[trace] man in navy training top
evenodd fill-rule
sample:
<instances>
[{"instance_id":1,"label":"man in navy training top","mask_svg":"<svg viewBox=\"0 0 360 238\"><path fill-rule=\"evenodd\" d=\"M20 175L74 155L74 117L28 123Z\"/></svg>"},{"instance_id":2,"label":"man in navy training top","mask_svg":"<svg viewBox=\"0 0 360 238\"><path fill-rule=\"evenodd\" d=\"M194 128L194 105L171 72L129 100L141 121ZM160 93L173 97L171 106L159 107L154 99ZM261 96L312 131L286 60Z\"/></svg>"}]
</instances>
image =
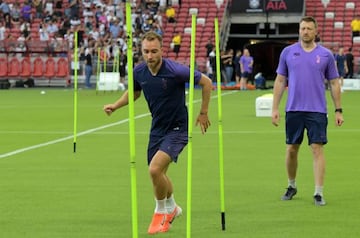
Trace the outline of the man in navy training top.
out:
<instances>
[{"instance_id":1,"label":"man in navy training top","mask_svg":"<svg viewBox=\"0 0 360 238\"><path fill-rule=\"evenodd\" d=\"M143 36L141 41L142 47L141 51L145 62L138 65L134 68L134 100L139 99L142 90L152 116L152 122L148 148L148 159L149 171L153 186L156 203L155 211L150 225L148 229L148 234L155 234L161 232L166 232L170 229L170 225L176 216L181 215L182 210L176 203L174 198L172 182L166 173L171 162L177 162L178 156L188 142L188 114L185 99L185 84L189 82L190 72L189 67L180 64L168 59L162 57L162 36L150 31ZM198 71L195 71L194 78L194 82L202 87L202 100L200 112L196 120L196 125L200 125L201 131L204 134L210 125L208 114L208 109L212 88L212 82L208 77ZM126 91L115 103L104 106L104 110L109 116L116 110L128 104L128 91Z\"/></svg>"},{"instance_id":2,"label":"man in navy training top","mask_svg":"<svg viewBox=\"0 0 360 238\"><path fill-rule=\"evenodd\" d=\"M330 89L331 95L335 108L335 124L340 127L344 122L342 114L339 77L332 52L322 46L315 43L315 39L317 34L317 21L312 17L303 17L300 22L299 32L300 36L300 41L283 49L281 53L277 70L277 75L274 84L273 95L272 123L277 127L280 121L279 104L284 91L288 88L288 97L287 97L285 122L286 126L286 164L288 179L288 187L286 193L282 196L282 200L291 200L293 196L297 193L297 189L295 180L296 176L298 161L298 152L303 139L305 128L307 131L308 143L312 151L314 163L313 164L315 185L314 200L315 205L326 205L325 201L323 197L323 188L325 168L325 161L323 147L327 142L327 127L328 123L327 116L326 91L324 82L328 80L331 86Z\"/></svg>"}]
</instances>

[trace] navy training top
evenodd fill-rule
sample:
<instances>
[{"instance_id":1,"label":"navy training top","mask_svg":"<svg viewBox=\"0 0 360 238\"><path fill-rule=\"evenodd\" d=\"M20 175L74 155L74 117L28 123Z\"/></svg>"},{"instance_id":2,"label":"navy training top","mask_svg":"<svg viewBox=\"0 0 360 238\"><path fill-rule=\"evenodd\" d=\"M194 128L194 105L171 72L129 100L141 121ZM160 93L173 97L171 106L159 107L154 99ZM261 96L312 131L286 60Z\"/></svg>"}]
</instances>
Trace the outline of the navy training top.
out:
<instances>
[{"instance_id":1,"label":"navy training top","mask_svg":"<svg viewBox=\"0 0 360 238\"><path fill-rule=\"evenodd\" d=\"M168 131L172 130L187 131L188 127L188 114L185 99L185 86L186 82L189 82L190 68L186 66L168 59L162 58L162 64L157 74L154 77L149 70L145 62L138 65L134 68L134 91L143 91L147 103L152 116L152 122L150 135L161 136L165 135ZM198 84L201 78L201 73L195 69L194 78L194 83Z\"/></svg>"}]
</instances>

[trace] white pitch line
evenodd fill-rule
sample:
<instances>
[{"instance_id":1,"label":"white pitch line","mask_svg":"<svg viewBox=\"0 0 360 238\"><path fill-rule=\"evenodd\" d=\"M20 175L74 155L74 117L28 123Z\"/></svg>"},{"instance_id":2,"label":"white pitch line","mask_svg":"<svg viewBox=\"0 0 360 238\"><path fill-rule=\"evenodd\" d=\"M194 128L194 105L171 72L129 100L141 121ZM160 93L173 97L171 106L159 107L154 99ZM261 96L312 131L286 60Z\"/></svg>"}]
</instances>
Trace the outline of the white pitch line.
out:
<instances>
[{"instance_id":1,"label":"white pitch line","mask_svg":"<svg viewBox=\"0 0 360 238\"><path fill-rule=\"evenodd\" d=\"M39 144L15 150L7 153L1 154L0 155L0 159L12 156L21 153L31 150L39 148L58 143L68 140L73 138L73 135L69 136L68 136L54 140ZM80 136L88 134L104 129L114 126L122 124L128 122L128 118L120 121L106 125L91 129L78 133L77 136ZM135 119L137 119L150 115L150 113L147 113L136 116ZM227 92L222 94L223 95L228 95L236 92L238 91L231 91ZM197 103L201 101L200 99L198 100L194 100L194 103ZM212 98L217 98L217 96L213 96Z\"/></svg>"},{"instance_id":2,"label":"white pitch line","mask_svg":"<svg viewBox=\"0 0 360 238\"><path fill-rule=\"evenodd\" d=\"M43 143L23 148L16 150L3 154L0 155L0 159L12 156L20 153L39 148L58 143L74 138L72 134L71 136L69 136L50 141ZM84 131L77 134L77 136L81 136L95 132L104 129L114 126L122 124L128 122L128 118L120 121L102 126ZM147 113L135 117L136 119L144 117L149 115L149 113Z\"/></svg>"}]
</instances>

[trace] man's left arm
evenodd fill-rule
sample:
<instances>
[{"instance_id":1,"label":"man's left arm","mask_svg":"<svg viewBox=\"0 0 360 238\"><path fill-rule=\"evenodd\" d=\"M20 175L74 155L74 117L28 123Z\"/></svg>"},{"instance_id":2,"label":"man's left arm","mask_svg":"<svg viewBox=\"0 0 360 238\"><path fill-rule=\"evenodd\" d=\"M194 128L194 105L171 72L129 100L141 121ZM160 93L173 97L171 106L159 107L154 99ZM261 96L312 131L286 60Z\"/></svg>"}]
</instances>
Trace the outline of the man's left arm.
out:
<instances>
[{"instance_id":1,"label":"man's left arm","mask_svg":"<svg viewBox=\"0 0 360 238\"><path fill-rule=\"evenodd\" d=\"M335 108L335 123L337 126L341 126L342 125L344 121L342 113L341 100L341 87L339 81L339 79L332 79L334 80L330 80L330 87L331 95Z\"/></svg>"}]
</instances>

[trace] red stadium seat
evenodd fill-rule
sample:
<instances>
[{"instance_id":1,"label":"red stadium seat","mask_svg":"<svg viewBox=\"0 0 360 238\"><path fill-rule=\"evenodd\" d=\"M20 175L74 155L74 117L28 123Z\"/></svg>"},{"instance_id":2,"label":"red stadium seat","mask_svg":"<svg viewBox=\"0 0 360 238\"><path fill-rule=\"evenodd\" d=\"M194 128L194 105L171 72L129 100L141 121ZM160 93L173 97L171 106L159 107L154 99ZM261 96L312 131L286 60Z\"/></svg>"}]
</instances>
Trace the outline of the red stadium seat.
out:
<instances>
[{"instance_id":1,"label":"red stadium seat","mask_svg":"<svg viewBox=\"0 0 360 238\"><path fill-rule=\"evenodd\" d=\"M30 58L26 57L21 60L21 69L20 76L23 77L30 77L31 75L31 63Z\"/></svg>"},{"instance_id":2,"label":"red stadium seat","mask_svg":"<svg viewBox=\"0 0 360 238\"><path fill-rule=\"evenodd\" d=\"M57 69L56 76L59 77L67 77L68 75L69 70L68 69L69 67L67 59L63 58L60 58L57 62Z\"/></svg>"},{"instance_id":3,"label":"red stadium seat","mask_svg":"<svg viewBox=\"0 0 360 238\"><path fill-rule=\"evenodd\" d=\"M33 63L33 71L32 76L37 77L42 77L44 72L43 65L43 60L39 57L35 59Z\"/></svg>"},{"instance_id":4,"label":"red stadium seat","mask_svg":"<svg viewBox=\"0 0 360 238\"><path fill-rule=\"evenodd\" d=\"M13 58L9 61L8 66L8 76L11 77L15 77L19 75L19 60L17 58Z\"/></svg>"},{"instance_id":5,"label":"red stadium seat","mask_svg":"<svg viewBox=\"0 0 360 238\"><path fill-rule=\"evenodd\" d=\"M8 68L7 59L5 58L0 58L0 77L5 77L7 76Z\"/></svg>"},{"instance_id":6,"label":"red stadium seat","mask_svg":"<svg viewBox=\"0 0 360 238\"><path fill-rule=\"evenodd\" d=\"M44 76L48 78L54 77L56 72L55 69L55 60L51 57L50 57L46 60L45 65L45 69Z\"/></svg>"}]
</instances>

